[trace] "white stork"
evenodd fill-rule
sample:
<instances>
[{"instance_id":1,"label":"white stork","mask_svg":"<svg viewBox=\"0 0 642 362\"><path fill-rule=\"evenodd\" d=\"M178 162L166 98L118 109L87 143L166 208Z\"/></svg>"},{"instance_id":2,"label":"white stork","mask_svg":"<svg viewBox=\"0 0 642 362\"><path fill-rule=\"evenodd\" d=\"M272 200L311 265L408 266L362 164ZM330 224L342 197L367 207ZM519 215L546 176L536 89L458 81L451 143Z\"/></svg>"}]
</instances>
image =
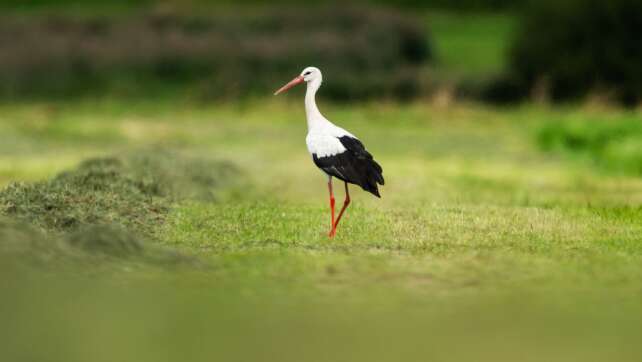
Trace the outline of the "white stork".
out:
<instances>
[{"instance_id":1,"label":"white stork","mask_svg":"<svg viewBox=\"0 0 642 362\"><path fill-rule=\"evenodd\" d=\"M300 83L307 82L307 89L305 99L305 105L308 129L306 140L307 147L316 166L328 175L328 188L330 197L331 219L331 228L328 237L333 237L336 233L337 226L345 210L350 202L348 183L359 185L362 189L380 197L377 184L384 185L381 166L375 161L359 139L349 132L333 124L321 114L316 104L315 95L322 82L322 73L317 67L306 67L301 74L285 85L274 93L276 95L289 89ZM333 176L345 182L345 198L343 206L335 221L335 202L332 185Z\"/></svg>"}]
</instances>

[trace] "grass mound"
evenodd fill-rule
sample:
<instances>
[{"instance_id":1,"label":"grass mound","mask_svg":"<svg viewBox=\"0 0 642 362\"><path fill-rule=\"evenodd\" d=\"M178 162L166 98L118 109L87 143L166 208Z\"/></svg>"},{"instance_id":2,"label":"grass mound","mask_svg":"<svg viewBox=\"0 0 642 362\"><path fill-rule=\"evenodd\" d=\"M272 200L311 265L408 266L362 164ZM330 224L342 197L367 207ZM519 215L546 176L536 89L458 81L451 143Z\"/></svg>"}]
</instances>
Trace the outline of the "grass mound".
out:
<instances>
[{"instance_id":1,"label":"grass mound","mask_svg":"<svg viewBox=\"0 0 642 362\"><path fill-rule=\"evenodd\" d=\"M9 185L6 189L0 192L0 211L5 214L36 225L45 230L72 231L86 225L113 224L146 235L151 235L153 228L162 222L172 202L178 200L188 198L192 199L211 200L215 198L215 189L224 182L235 177L236 169L227 163L183 156L175 153L147 151L133 156L100 158L85 161L77 169L63 173L51 180L32 184L17 183Z\"/></svg>"},{"instance_id":2,"label":"grass mound","mask_svg":"<svg viewBox=\"0 0 642 362\"><path fill-rule=\"evenodd\" d=\"M12 184L0 193L0 203L5 214L27 221L47 230L70 231L87 224L114 223L133 229L148 232L149 228L161 221L167 210L167 205L146 190L147 186L144 180L134 176L123 161L116 158L91 159L73 171L63 173L49 181L32 184Z\"/></svg>"},{"instance_id":3,"label":"grass mound","mask_svg":"<svg viewBox=\"0 0 642 362\"><path fill-rule=\"evenodd\" d=\"M0 192L0 213L26 221L46 230L61 231L74 231L87 225L114 225L145 235L151 235L154 228L162 222L173 201L188 198L211 200L216 197L215 190L226 181L238 177L235 167L227 163L196 158L168 152L148 151L128 156L91 159L81 164L77 169L63 173L48 181L31 184L15 183Z\"/></svg>"},{"instance_id":4,"label":"grass mound","mask_svg":"<svg viewBox=\"0 0 642 362\"><path fill-rule=\"evenodd\" d=\"M154 237L154 229L160 225L174 202L185 199L213 200L217 197L216 191L225 184L238 179L239 174L236 168L228 163L187 156L177 153L151 150L123 156L90 159L84 162L76 169L62 173L50 180L32 184L18 183L10 185L0 192L0 213L6 218L0 218L0 256L9 256L9 260L29 261L33 264L49 264L57 260L85 260L89 255L102 258L137 258L165 265L184 261L185 257L173 252L147 247L144 240Z\"/></svg>"},{"instance_id":5,"label":"grass mound","mask_svg":"<svg viewBox=\"0 0 642 362\"><path fill-rule=\"evenodd\" d=\"M122 257L143 255L144 247L143 242L136 236L124 229L103 225L92 225L76 231L68 236L68 241L71 245L88 252L93 253L99 253L116 257Z\"/></svg>"},{"instance_id":6,"label":"grass mound","mask_svg":"<svg viewBox=\"0 0 642 362\"><path fill-rule=\"evenodd\" d=\"M239 171L232 163L221 161L216 161L199 157L188 156L166 151L149 151L132 155L124 160L124 165L131 177L139 183L142 192L149 195L166 198L174 201L188 199L196 200L213 201L217 199L217 193L223 186L228 186L238 180L240 176Z\"/></svg>"}]
</instances>

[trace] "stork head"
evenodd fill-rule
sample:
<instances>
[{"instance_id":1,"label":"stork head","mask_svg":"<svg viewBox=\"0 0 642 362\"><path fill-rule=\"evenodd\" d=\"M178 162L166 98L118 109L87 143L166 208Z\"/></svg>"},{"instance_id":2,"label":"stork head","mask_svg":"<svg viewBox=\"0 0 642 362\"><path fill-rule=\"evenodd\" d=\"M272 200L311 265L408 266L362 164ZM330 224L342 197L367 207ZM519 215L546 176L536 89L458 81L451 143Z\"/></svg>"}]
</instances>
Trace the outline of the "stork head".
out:
<instances>
[{"instance_id":1,"label":"stork head","mask_svg":"<svg viewBox=\"0 0 642 362\"><path fill-rule=\"evenodd\" d=\"M306 67L301 73L301 74L275 92L274 95L277 95L301 83L306 82L312 82L317 83L319 86L322 80L322 76L321 72L318 68L314 67Z\"/></svg>"}]
</instances>

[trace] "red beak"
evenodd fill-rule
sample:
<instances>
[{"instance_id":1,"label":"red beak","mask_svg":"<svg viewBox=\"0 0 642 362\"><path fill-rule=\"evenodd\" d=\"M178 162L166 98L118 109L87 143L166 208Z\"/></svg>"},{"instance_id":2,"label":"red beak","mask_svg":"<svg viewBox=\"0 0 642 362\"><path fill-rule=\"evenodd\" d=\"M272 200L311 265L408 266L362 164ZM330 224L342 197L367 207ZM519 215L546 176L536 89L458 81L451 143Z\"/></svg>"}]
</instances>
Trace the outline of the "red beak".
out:
<instances>
[{"instance_id":1,"label":"red beak","mask_svg":"<svg viewBox=\"0 0 642 362\"><path fill-rule=\"evenodd\" d=\"M275 92L274 95L277 95L303 82L304 82L304 80L303 76L298 76Z\"/></svg>"}]
</instances>

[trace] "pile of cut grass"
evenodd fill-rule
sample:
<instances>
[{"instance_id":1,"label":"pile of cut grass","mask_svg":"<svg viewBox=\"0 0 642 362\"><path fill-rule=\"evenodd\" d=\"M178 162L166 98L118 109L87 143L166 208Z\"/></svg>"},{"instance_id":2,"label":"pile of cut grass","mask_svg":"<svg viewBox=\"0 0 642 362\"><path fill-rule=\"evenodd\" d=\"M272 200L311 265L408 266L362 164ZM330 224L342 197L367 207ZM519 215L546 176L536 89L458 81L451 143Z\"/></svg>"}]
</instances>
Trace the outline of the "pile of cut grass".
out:
<instances>
[{"instance_id":1,"label":"pile of cut grass","mask_svg":"<svg viewBox=\"0 0 642 362\"><path fill-rule=\"evenodd\" d=\"M0 193L0 211L5 215L29 222L45 230L72 231L86 225L99 224L113 224L150 236L153 228L162 222L172 202L183 199L215 200L215 190L225 182L236 177L237 170L229 163L186 156L169 152L146 151L127 156L98 158L85 161L75 170L64 172L50 180L33 184L13 183Z\"/></svg>"},{"instance_id":2,"label":"pile of cut grass","mask_svg":"<svg viewBox=\"0 0 642 362\"><path fill-rule=\"evenodd\" d=\"M76 169L62 173L50 180L36 183L15 183L0 191L0 213L9 220L0 222L0 234L6 241L0 247L0 252L25 254L27 250L39 255L68 255L67 248L116 257L143 255L145 250L144 240L154 239L154 232L164 221L173 204L177 201L188 199L215 200L217 191L226 183L239 178L238 170L230 163L193 157L171 152L150 150L123 156L90 159L84 162Z\"/></svg>"},{"instance_id":3,"label":"pile of cut grass","mask_svg":"<svg viewBox=\"0 0 642 362\"><path fill-rule=\"evenodd\" d=\"M126 163L117 158L88 159L75 170L63 173L50 180L32 184L18 183L9 185L0 195L0 203L4 214L36 225L44 230L73 231L87 224L117 224L146 233L161 221L168 208L167 203L152 193L153 185L142 178L135 177Z\"/></svg>"}]
</instances>

